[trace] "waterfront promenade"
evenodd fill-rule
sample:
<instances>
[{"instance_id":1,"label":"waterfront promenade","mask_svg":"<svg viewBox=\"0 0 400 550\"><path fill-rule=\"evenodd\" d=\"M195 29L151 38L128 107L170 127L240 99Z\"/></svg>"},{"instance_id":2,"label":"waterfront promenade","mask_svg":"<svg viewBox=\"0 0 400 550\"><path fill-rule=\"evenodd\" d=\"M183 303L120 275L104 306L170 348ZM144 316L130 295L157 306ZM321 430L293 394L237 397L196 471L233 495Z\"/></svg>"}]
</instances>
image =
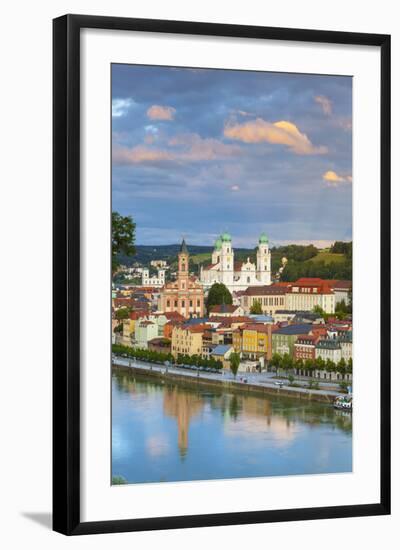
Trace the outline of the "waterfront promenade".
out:
<instances>
[{"instance_id":1,"label":"waterfront promenade","mask_svg":"<svg viewBox=\"0 0 400 550\"><path fill-rule=\"evenodd\" d=\"M304 382L298 382L298 386L290 386L288 381L284 379L279 379L281 385L277 384L276 374L267 372L255 373L238 373L236 379L230 371L223 371L217 374L180 368L176 366L166 366L133 359L124 358L113 354L112 365L116 367L126 368L139 373L152 375L158 378L167 378L171 380L192 383L200 383L214 386L218 385L233 391L252 392L259 394L268 393L280 394L289 397L319 401L332 402L342 393L330 389L332 385L320 381L318 390L308 388Z\"/></svg>"}]
</instances>

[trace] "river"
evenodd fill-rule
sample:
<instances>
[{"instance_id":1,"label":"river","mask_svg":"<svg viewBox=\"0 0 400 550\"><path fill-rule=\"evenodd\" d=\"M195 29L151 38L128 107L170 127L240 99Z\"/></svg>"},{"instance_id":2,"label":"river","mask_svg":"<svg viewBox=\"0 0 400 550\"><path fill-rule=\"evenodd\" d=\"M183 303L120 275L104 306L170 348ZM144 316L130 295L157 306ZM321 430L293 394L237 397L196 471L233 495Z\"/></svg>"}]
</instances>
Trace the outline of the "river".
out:
<instances>
[{"instance_id":1,"label":"river","mask_svg":"<svg viewBox=\"0 0 400 550\"><path fill-rule=\"evenodd\" d=\"M350 472L352 468L352 418L350 413L334 410L331 405L281 397L258 397L237 393L227 393L218 389L164 382L151 377L114 370L112 378L112 474L123 478L129 483L201 480Z\"/></svg>"}]
</instances>

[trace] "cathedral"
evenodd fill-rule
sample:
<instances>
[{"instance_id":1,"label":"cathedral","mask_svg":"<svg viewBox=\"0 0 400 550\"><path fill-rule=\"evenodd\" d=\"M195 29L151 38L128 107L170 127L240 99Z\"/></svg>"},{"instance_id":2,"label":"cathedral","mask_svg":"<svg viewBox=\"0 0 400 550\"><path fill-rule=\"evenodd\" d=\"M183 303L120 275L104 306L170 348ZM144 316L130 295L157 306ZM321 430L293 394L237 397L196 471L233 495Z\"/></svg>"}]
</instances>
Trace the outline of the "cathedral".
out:
<instances>
[{"instance_id":1,"label":"cathedral","mask_svg":"<svg viewBox=\"0 0 400 550\"><path fill-rule=\"evenodd\" d=\"M212 254L212 263L205 267L201 266L200 281L206 290L210 288L215 282L222 283L228 288L230 292L245 290L250 286L263 286L271 284L271 254L269 249L267 236L263 232L260 236L257 249L256 264L252 263L249 258L244 262L234 262L234 253L231 241L231 237L228 233L224 233L216 240L214 250Z\"/></svg>"}]
</instances>

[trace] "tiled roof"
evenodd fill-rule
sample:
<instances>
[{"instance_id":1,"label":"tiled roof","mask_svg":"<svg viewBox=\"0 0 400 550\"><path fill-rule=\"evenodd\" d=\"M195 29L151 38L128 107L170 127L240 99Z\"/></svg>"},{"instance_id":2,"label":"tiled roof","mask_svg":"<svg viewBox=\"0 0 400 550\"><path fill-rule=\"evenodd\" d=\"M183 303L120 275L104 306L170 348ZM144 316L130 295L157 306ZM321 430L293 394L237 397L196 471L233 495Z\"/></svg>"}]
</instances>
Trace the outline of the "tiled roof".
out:
<instances>
[{"instance_id":1,"label":"tiled roof","mask_svg":"<svg viewBox=\"0 0 400 550\"><path fill-rule=\"evenodd\" d=\"M276 295L284 295L287 291L286 287L271 285L267 285L263 286L251 286L247 288L247 290L243 292L243 295L253 296Z\"/></svg>"},{"instance_id":2,"label":"tiled roof","mask_svg":"<svg viewBox=\"0 0 400 550\"><path fill-rule=\"evenodd\" d=\"M311 329L311 325L309 324L295 324L291 325L288 325L284 327L282 327L274 331L274 334L293 335L299 335L308 333Z\"/></svg>"},{"instance_id":3,"label":"tiled roof","mask_svg":"<svg viewBox=\"0 0 400 550\"><path fill-rule=\"evenodd\" d=\"M211 353L213 354L211 355L218 355L222 356L226 354L232 347L231 345L222 345L222 344L216 346Z\"/></svg>"},{"instance_id":4,"label":"tiled roof","mask_svg":"<svg viewBox=\"0 0 400 550\"><path fill-rule=\"evenodd\" d=\"M236 311L236 310L240 308L240 306L238 306L227 304L220 304L212 307L210 311L212 313L232 313Z\"/></svg>"}]
</instances>

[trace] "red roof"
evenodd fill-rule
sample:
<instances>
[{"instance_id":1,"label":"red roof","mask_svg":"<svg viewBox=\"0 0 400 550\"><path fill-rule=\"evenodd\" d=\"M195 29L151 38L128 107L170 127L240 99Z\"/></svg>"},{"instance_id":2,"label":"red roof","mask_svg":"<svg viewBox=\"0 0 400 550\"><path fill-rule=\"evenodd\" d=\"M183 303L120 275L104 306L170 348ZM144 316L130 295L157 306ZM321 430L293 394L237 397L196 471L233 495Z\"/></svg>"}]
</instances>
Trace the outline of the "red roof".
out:
<instances>
[{"instance_id":1,"label":"red roof","mask_svg":"<svg viewBox=\"0 0 400 550\"><path fill-rule=\"evenodd\" d=\"M240 308L240 306L238 306L227 304L220 304L212 307L210 311L212 313L232 313L236 311L236 310Z\"/></svg>"}]
</instances>

